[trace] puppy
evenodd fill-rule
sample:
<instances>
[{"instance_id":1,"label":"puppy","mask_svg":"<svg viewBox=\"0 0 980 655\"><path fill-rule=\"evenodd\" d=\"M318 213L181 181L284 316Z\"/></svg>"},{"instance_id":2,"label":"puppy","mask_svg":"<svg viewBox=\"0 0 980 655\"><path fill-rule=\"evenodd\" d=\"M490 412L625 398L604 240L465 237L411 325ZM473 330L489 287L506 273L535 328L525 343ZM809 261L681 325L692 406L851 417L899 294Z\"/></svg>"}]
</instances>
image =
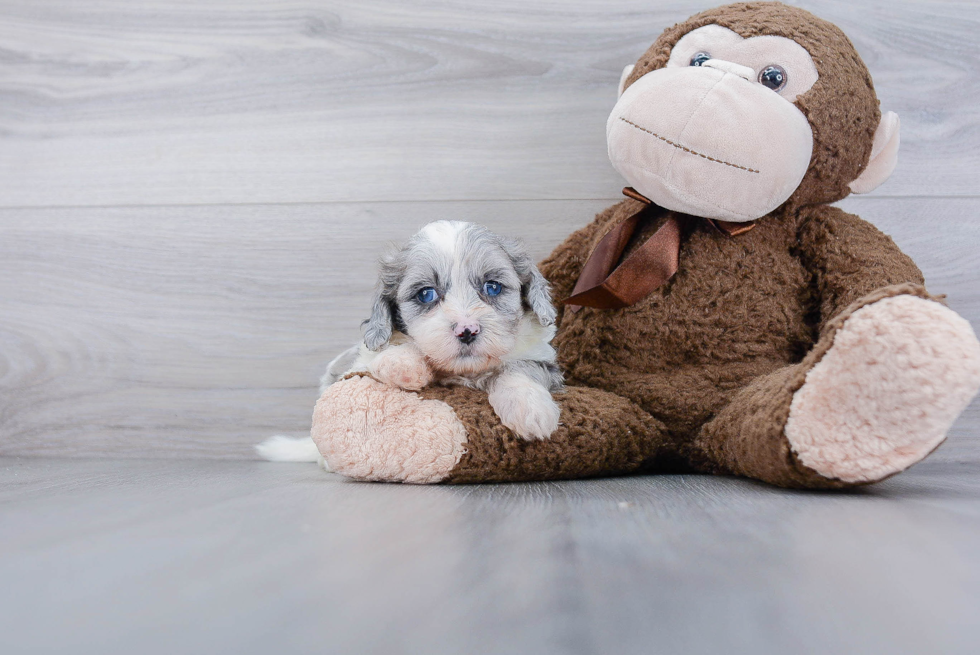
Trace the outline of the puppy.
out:
<instances>
[{"instance_id":1,"label":"puppy","mask_svg":"<svg viewBox=\"0 0 980 655\"><path fill-rule=\"evenodd\" d=\"M563 378L555 362L557 356L550 342L555 333L555 311L547 284L520 242L499 236L479 225L456 221L440 221L428 224L401 247L384 255L370 318L364 324L364 340L331 360L321 381L320 392L350 373L366 373L385 383L407 390L417 390L431 384L461 385L483 390L502 423L523 439L545 439L557 428L560 410L551 393L563 390ZM309 461L317 459L312 441L273 437L256 447L262 457L280 461Z\"/></svg>"},{"instance_id":2,"label":"puppy","mask_svg":"<svg viewBox=\"0 0 980 655\"><path fill-rule=\"evenodd\" d=\"M526 439L546 439L558 425L559 409L550 392L562 390L563 379L555 363L555 352L549 343L554 335L555 312L547 283L519 242L498 236L479 225L455 221L439 221L427 225L401 248L384 256L371 316L365 323L364 341L333 359L321 381L321 391L348 373L368 373L380 381L408 390L417 390L430 384L461 385L488 391L490 403L504 425Z\"/></svg>"}]
</instances>

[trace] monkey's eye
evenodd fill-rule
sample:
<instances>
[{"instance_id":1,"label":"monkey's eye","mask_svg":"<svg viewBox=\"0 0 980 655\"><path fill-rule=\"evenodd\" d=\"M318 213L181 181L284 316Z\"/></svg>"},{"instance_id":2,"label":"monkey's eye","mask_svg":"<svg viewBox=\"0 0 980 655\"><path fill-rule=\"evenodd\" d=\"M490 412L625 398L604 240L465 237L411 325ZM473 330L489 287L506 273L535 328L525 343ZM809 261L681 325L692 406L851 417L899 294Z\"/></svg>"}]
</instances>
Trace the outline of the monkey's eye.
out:
<instances>
[{"instance_id":1,"label":"monkey's eye","mask_svg":"<svg viewBox=\"0 0 980 655\"><path fill-rule=\"evenodd\" d=\"M424 304L429 304L435 301L439 297L435 289L431 287L426 287L419 290L416 295L418 301Z\"/></svg>"},{"instance_id":2,"label":"monkey's eye","mask_svg":"<svg viewBox=\"0 0 980 655\"><path fill-rule=\"evenodd\" d=\"M759 82L768 88L778 92L787 84L787 76L786 72L781 66L775 65L770 65L763 69L759 75Z\"/></svg>"},{"instance_id":3,"label":"monkey's eye","mask_svg":"<svg viewBox=\"0 0 980 655\"><path fill-rule=\"evenodd\" d=\"M502 290L502 286L499 282L492 280L485 282L483 287L484 293L488 296L496 296L500 294Z\"/></svg>"},{"instance_id":4,"label":"monkey's eye","mask_svg":"<svg viewBox=\"0 0 980 655\"><path fill-rule=\"evenodd\" d=\"M704 62L708 61L711 57L709 53L703 52L698 52L691 58L690 62L690 66L702 66Z\"/></svg>"}]
</instances>

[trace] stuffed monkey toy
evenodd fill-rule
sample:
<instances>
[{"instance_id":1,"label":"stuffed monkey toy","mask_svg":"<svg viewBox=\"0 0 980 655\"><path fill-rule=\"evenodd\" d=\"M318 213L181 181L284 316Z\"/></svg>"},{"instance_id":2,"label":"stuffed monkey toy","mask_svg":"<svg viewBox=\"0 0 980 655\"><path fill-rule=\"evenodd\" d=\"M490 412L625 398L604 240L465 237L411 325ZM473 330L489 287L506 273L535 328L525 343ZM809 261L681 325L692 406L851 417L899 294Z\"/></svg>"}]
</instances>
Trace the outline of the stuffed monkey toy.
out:
<instances>
[{"instance_id":1,"label":"stuffed monkey toy","mask_svg":"<svg viewBox=\"0 0 980 655\"><path fill-rule=\"evenodd\" d=\"M569 386L555 397L562 409L559 427L548 439L524 440L502 426L483 392L461 387L431 387L412 393L357 375L330 386L316 405L312 435L330 469L355 479L431 483L539 480L678 471L739 475L791 488L841 488L879 481L905 469L933 452L980 387L980 346L969 324L926 290L921 272L891 239L868 223L831 205L850 194L870 191L886 179L895 166L899 139L898 116L880 113L870 74L848 38L835 26L801 9L777 3L751 2L712 8L666 30L623 76L618 100L607 124L609 157L629 184L624 199L569 236L540 266L560 306L555 346Z\"/></svg>"}]
</instances>

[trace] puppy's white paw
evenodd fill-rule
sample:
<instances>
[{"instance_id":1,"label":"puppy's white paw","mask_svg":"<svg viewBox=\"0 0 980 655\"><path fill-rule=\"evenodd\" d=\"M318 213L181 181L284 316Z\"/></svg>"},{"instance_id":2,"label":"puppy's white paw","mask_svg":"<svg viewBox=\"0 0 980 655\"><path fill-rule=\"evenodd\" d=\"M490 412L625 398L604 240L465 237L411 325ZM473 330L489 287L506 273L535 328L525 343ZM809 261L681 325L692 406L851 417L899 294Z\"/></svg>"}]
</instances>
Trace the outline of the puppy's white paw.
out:
<instances>
[{"instance_id":1,"label":"puppy's white paw","mask_svg":"<svg viewBox=\"0 0 980 655\"><path fill-rule=\"evenodd\" d=\"M369 372L378 380L395 387L413 391L421 389L430 383L432 379L432 372L424 358L416 349L406 345L392 346L378 354L369 365Z\"/></svg>"},{"instance_id":2,"label":"puppy's white paw","mask_svg":"<svg viewBox=\"0 0 980 655\"><path fill-rule=\"evenodd\" d=\"M489 401L502 423L520 437L530 440L535 439L547 439L558 426L560 414L560 408L547 389L532 380L519 375L509 375L498 379L489 395Z\"/></svg>"}]
</instances>

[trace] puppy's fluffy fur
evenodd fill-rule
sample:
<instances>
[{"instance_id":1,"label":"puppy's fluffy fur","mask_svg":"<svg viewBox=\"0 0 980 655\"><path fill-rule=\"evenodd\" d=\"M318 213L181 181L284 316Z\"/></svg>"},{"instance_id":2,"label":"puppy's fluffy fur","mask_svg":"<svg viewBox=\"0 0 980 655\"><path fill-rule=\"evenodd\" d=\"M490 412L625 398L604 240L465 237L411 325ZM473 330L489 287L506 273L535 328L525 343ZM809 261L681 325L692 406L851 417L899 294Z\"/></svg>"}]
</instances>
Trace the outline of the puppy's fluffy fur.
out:
<instances>
[{"instance_id":1,"label":"puppy's fluffy fur","mask_svg":"<svg viewBox=\"0 0 980 655\"><path fill-rule=\"evenodd\" d=\"M368 373L380 381L408 390L417 390L430 384L463 385L487 391L490 403L503 424L525 439L546 439L558 425L559 408L550 394L564 387L550 342L554 334L555 311L547 284L520 242L499 236L478 225L455 221L440 221L427 225L402 247L388 253L381 261L380 277L370 318L364 323L364 341L342 353L331 362L321 380L320 394L329 386L349 373ZM264 458L282 461L308 461L316 458L312 441L273 437L256 447Z\"/></svg>"}]
</instances>

